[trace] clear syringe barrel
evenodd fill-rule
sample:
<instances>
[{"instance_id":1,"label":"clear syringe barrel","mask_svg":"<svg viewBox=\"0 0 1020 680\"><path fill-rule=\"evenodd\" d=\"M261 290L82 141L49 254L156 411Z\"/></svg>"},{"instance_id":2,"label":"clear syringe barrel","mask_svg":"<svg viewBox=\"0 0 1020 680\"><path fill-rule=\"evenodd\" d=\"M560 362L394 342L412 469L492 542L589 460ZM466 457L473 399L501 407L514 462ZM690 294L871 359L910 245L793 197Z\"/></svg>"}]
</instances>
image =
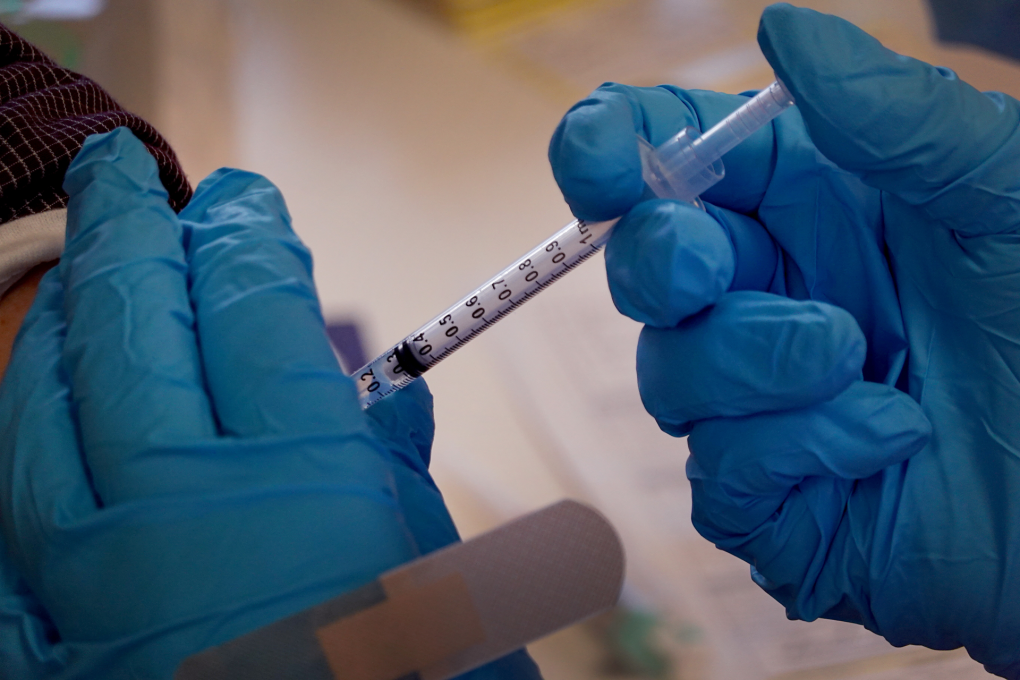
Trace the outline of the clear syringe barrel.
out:
<instances>
[{"instance_id":1,"label":"clear syringe barrel","mask_svg":"<svg viewBox=\"0 0 1020 680\"><path fill-rule=\"evenodd\" d=\"M380 399L402 388L600 250L616 221L593 223L575 220L538 245L481 286L352 375L357 386L362 407L366 408Z\"/></svg>"},{"instance_id":2,"label":"clear syringe barrel","mask_svg":"<svg viewBox=\"0 0 1020 680\"><path fill-rule=\"evenodd\" d=\"M605 242L617 220L590 224L578 219L567 225L471 293L352 375L363 409L402 388L598 251ZM724 169L719 158L794 103L781 81L776 81L703 135L689 126L656 149L639 137L643 177L655 194L661 197L697 203L700 194L724 177Z\"/></svg>"}]
</instances>

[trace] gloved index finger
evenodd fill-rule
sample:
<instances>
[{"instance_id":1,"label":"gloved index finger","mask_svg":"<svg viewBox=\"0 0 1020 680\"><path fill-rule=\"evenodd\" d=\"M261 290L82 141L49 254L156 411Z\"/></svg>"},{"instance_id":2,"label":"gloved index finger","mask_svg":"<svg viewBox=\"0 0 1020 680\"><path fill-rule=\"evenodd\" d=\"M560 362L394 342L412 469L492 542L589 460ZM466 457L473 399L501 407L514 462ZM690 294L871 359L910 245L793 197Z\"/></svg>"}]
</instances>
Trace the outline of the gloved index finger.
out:
<instances>
[{"instance_id":1,"label":"gloved index finger","mask_svg":"<svg viewBox=\"0 0 1020 680\"><path fill-rule=\"evenodd\" d=\"M679 129L694 122L693 113L669 92L652 88L635 88L607 83L570 109L559 124L550 142L549 157L554 176L574 214L579 218L590 221L603 221L619 217L641 200L645 187L641 174L641 164L636 133L655 144L658 138L666 139L673 128Z\"/></svg>"},{"instance_id":2,"label":"gloved index finger","mask_svg":"<svg viewBox=\"0 0 1020 680\"><path fill-rule=\"evenodd\" d=\"M84 450L99 497L108 505L144 494L162 482L136 465L147 449L157 445L184 444L216 436L217 430L204 385L190 304L181 226L167 201L155 160L129 130L121 128L105 135L90 137L68 170L64 186L70 195L67 244L58 269L65 288L65 310L68 326L64 355L78 412Z\"/></svg>"},{"instance_id":3,"label":"gloved index finger","mask_svg":"<svg viewBox=\"0 0 1020 680\"><path fill-rule=\"evenodd\" d=\"M749 100L746 96L694 90L687 91L671 86L641 88L607 83L573 107L563 118L551 140L549 153L554 175L575 216L591 221L608 220L622 215L643 199L652 197L641 175L638 136L657 147L688 125L704 132ZM723 157L725 177L703 195L706 200L722 207L745 213L753 212L760 202L768 185L775 163L775 142L771 125L766 125Z\"/></svg>"}]
</instances>

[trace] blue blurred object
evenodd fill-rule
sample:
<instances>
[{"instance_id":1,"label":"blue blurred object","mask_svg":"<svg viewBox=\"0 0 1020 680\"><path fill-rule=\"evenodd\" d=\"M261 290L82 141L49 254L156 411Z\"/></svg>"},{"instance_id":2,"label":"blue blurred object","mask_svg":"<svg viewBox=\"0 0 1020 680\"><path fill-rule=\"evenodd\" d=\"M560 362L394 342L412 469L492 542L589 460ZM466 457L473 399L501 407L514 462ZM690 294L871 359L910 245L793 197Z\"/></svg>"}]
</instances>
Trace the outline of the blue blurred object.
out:
<instances>
[{"instance_id":1,"label":"blue blurred object","mask_svg":"<svg viewBox=\"0 0 1020 680\"><path fill-rule=\"evenodd\" d=\"M0 391L0 661L4 677L82 679L170 678L181 659L364 584L384 570L456 540L458 535L427 469L433 431L432 398L422 380L363 414L350 379L342 374L326 336L307 251L293 232L283 198L269 181L250 173L222 169L205 180L179 218L170 208L154 160L127 129L89 138L66 174L69 196L67 247L59 266L44 277L16 345ZM481 678L538 678L537 668L522 651L471 673Z\"/></svg>"},{"instance_id":2,"label":"blue blurred object","mask_svg":"<svg viewBox=\"0 0 1020 680\"><path fill-rule=\"evenodd\" d=\"M703 195L708 212L670 201L647 201L634 187L640 175L634 132L656 145L688 124L706 130L746 100L746 96L607 84L569 111L553 136L549 158L566 199L579 217L607 218L624 213L606 247L610 291L621 312L646 324L636 351L642 401L664 431L689 438L694 524L703 536L752 565L752 577L796 619L833 618L862 624L897 645L918 644L942 650L963 646L992 672L1020 679L1020 397L1020 103L1000 93L982 94L943 69L895 54L845 20L781 4L765 9L759 31L761 50L798 104L724 157L728 175Z\"/></svg>"},{"instance_id":3,"label":"blue blurred object","mask_svg":"<svg viewBox=\"0 0 1020 680\"><path fill-rule=\"evenodd\" d=\"M0 0L0 15L6 15L15 23L21 23L38 20L49 21L84 20L93 18L102 13L106 4L106 0Z\"/></svg>"},{"instance_id":4,"label":"blue blurred object","mask_svg":"<svg viewBox=\"0 0 1020 680\"><path fill-rule=\"evenodd\" d=\"M5 0L9 6L14 6L18 11L17 20L49 20L53 21L70 20L83 20L92 18L100 14L105 8L106 0L27 0L23 2L19 0Z\"/></svg>"},{"instance_id":5,"label":"blue blurred object","mask_svg":"<svg viewBox=\"0 0 1020 680\"><path fill-rule=\"evenodd\" d=\"M338 354L344 371L348 374L367 363L367 358L359 324L353 321L336 321L327 323L326 332L333 347Z\"/></svg>"},{"instance_id":6,"label":"blue blurred object","mask_svg":"<svg viewBox=\"0 0 1020 680\"><path fill-rule=\"evenodd\" d=\"M1020 60L1020 0L929 0L939 39L946 42L968 44Z\"/></svg>"}]
</instances>

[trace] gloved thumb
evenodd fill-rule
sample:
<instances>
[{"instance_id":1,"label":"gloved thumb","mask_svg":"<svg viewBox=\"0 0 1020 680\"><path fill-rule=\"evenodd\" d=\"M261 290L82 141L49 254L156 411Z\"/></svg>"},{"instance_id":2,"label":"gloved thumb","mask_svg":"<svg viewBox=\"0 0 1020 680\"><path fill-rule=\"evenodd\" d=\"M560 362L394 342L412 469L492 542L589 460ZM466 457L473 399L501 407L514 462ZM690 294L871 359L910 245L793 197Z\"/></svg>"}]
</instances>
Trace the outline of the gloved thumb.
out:
<instances>
[{"instance_id":1,"label":"gloved thumb","mask_svg":"<svg viewBox=\"0 0 1020 680\"><path fill-rule=\"evenodd\" d=\"M999 93L982 93L956 77L955 73L892 52L871 36L843 19L784 4L768 6L761 17L758 39L763 54L794 97L813 142L826 157L874 187L893 194L950 228L972 234L1004 232L1020 226L1020 200L1012 189L1020 172L1020 102Z\"/></svg>"}]
</instances>

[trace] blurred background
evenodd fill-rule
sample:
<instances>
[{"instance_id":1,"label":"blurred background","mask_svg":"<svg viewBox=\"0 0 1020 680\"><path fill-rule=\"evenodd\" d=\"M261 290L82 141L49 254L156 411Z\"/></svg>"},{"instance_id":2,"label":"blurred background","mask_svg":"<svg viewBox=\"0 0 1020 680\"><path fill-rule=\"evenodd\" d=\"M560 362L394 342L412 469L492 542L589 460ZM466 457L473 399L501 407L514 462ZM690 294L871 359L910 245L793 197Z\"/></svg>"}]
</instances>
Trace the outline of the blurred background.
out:
<instances>
[{"instance_id":1,"label":"blurred background","mask_svg":"<svg viewBox=\"0 0 1020 680\"><path fill-rule=\"evenodd\" d=\"M220 165L238 166L265 174L284 190L298 231L315 254L317 284L340 358L349 370L391 345L571 219L546 165L547 140L567 107L606 80L738 91L766 86L773 78L754 41L761 0L0 0L0 18L62 63L96 78L126 107L147 118L172 142L194 184ZM547 679L652 678L675 680L876 680L986 677L964 653L893 648L864 630L845 624L788 622L782 609L751 584L746 565L716 550L692 532L685 471L686 443L661 434L640 407L633 375L633 348L639 328L614 313L599 263L584 266L428 375L436 400L437 434L432 468L465 537L566 496L593 503L609 516L625 540L629 578L619 610L540 641L531 648ZM977 87L1020 95L1020 66L979 49L937 42L932 10L925 0L810 0L801 4L846 17L900 52L949 67ZM1016 3L937 0L945 38L972 39L965 20L986 4L1016 7Z\"/></svg>"}]
</instances>

